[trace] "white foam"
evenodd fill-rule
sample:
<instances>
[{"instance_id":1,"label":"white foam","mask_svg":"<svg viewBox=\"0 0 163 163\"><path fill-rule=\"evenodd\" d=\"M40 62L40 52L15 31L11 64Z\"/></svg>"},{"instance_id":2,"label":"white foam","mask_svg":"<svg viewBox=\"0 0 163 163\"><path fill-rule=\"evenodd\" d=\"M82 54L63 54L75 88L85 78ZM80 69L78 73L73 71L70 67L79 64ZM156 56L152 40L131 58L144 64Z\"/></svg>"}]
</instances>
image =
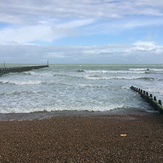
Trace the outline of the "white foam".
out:
<instances>
[{"instance_id":1,"label":"white foam","mask_svg":"<svg viewBox=\"0 0 163 163\"><path fill-rule=\"evenodd\" d=\"M110 77L106 76L85 76L85 79L94 80L114 80L112 79L117 80L115 79L120 80L135 80L139 79L146 80L153 80L155 79L141 76L108 76Z\"/></svg>"},{"instance_id":2,"label":"white foam","mask_svg":"<svg viewBox=\"0 0 163 163\"><path fill-rule=\"evenodd\" d=\"M135 74L141 74L145 73L145 69L144 71L140 69L139 68L139 72L138 70L134 70L134 72L132 69L128 71L124 70L86 70L84 71L88 73L92 73L107 74L132 74L130 73Z\"/></svg>"},{"instance_id":3,"label":"white foam","mask_svg":"<svg viewBox=\"0 0 163 163\"><path fill-rule=\"evenodd\" d=\"M147 71L149 69L147 68L129 68L130 71Z\"/></svg>"},{"instance_id":4,"label":"white foam","mask_svg":"<svg viewBox=\"0 0 163 163\"><path fill-rule=\"evenodd\" d=\"M16 80L0 80L1 83L4 84L9 84L22 85L36 85L41 83L41 81L33 80L24 81Z\"/></svg>"}]
</instances>

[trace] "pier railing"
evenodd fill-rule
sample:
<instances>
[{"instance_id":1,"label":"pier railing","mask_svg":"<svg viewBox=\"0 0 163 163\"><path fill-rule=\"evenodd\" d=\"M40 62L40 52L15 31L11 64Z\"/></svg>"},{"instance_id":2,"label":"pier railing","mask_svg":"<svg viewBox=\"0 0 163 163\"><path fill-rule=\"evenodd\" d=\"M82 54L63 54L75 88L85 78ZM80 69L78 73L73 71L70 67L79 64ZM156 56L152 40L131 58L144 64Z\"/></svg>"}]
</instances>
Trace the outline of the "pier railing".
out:
<instances>
[{"instance_id":1,"label":"pier railing","mask_svg":"<svg viewBox=\"0 0 163 163\"><path fill-rule=\"evenodd\" d=\"M145 91L139 88L137 88L133 86L129 87L134 91L138 92L142 98L146 100L146 102L147 102L156 110L161 114L163 114L163 110L162 101L160 100L157 101L156 96L153 97L153 95L148 93L148 92Z\"/></svg>"},{"instance_id":2,"label":"pier railing","mask_svg":"<svg viewBox=\"0 0 163 163\"><path fill-rule=\"evenodd\" d=\"M8 67L0 68L0 76L4 74L11 73L19 72L30 71L34 69L38 69L42 68L49 67L49 65L41 65L37 66L26 66L14 67L10 67L6 68Z\"/></svg>"}]
</instances>

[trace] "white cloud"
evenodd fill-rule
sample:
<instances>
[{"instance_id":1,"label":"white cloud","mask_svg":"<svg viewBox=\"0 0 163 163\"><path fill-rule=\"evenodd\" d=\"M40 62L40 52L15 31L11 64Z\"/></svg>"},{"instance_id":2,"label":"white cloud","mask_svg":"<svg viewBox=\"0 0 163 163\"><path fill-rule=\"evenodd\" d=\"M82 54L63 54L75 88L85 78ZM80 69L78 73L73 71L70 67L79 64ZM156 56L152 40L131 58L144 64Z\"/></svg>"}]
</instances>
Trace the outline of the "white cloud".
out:
<instances>
[{"instance_id":1,"label":"white cloud","mask_svg":"<svg viewBox=\"0 0 163 163\"><path fill-rule=\"evenodd\" d=\"M139 46L150 46L154 47L156 45L152 42L140 41L136 41L138 42L134 43L134 45Z\"/></svg>"},{"instance_id":2,"label":"white cloud","mask_svg":"<svg viewBox=\"0 0 163 163\"><path fill-rule=\"evenodd\" d=\"M134 50L136 51L140 50L138 51L142 51L146 52L144 51L149 52L147 51L151 52L149 51L154 51L160 48L158 47L160 46L156 46L153 42L147 42L139 41L135 43L134 46Z\"/></svg>"},{"instance_id":3,"label":"white cloud","mask_svg":"<svg viewBox=\"0 0 163 163\"><path fill-rule=\"evenodd\" d=\"M78 35L83 34L94 34L98 33L111 34L120 31L138 27L154 25L163 25L162 17L163 15L163 3L158 0L154 1L150 0L136 0L138 1L130 0L119 1L115 0L81 0L83 1L65 0L61 1L55 0L42 0L41 2L38 0L23 0L25 1L17 0L16 1L10 0L0 0L0 22L9 23L9 25L5 28L0 26L0 43L9 43L13 42L22 44L40 41L45 42L52 42L63 37ZM158 16L154 18L148 16ZM138 19L134 17L139 16Z\"/></svg>"},{"instance_id":4,"label":"white cloud","mask_svg":"<svg viewBox=\"0 0 163 163\"><path fill-rule=\"evenodd\" d=\"M1 36L0 39L0 43L4 43L4 44L13 42L18 43L27 43L34 40L41 40L48 41L52 41L55 37L51 28L52 27L47 26L43 26L40 25L36 26L27 26L18 28L6 29L0 31Z\"/></svg>"},{"instance_id":5,"label":"white cloud","mask_svg":"<svg viewBox=\"0 0 163 163\"><path fill-rule=\"evenodd\" d=\"M65 28L75 28L87 25L94 23L95 20L93 19L82 19L78 20L74 20L60 24L59 27L63 28L67 27Z\"/></svg>"},{"instance_id":6,"label":"white cloud","mask_svg":"<svg viewBox=\"0 0 163 163\"><path fill-rule=\"evenodd\" d=\"M147 20L146 18L146 21L142 20L131 20L107 21L97 21L94 19L83 19L79 20L70 20L62 21L56 20L44 21L40 21L40 23L36 25L28 25L8 27L6 28L0 29L0 44L23 44L36 43L41 41L44 42L50 43L58 39L69 36L87 35L100 34L115 34L122 31L138 27L152 25L156 25L163 24L163 22L158 19L151 21L153 20Z\"/></svg>"},{"instance_id":7,"label":"white cloud","mask_svg":"<svg viewBox=\"0 0 163 163\"><path fill-rule=\"evenodd\" d=\"M62 23L58 22L59 23L55 25L54 26L52 22L42 22L41 24L33 26L24 26L9 28L7 28L0 30L0 35L1 35L0 39L0 43L3 44L16 44L14 43L22 44L29 43L34 41L38 41L51 42L59 38L67 36L72 36L77 34L81 31L75 28L80 27L86 25L87 25L93 22L93 20L75 20L77 21L72 20L72 21Z\"/></svg>"}]
</instances>

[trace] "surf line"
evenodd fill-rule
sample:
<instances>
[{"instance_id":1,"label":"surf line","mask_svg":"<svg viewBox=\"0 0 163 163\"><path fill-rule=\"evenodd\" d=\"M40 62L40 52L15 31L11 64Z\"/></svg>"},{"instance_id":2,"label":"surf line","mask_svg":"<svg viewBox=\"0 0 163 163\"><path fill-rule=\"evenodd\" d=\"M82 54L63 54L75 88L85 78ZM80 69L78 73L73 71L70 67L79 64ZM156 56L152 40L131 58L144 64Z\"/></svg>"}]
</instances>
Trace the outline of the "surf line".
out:
<instances>
[{"instance_id":1,"label":"surf line","mask_svg":"<svg viewBox=\"0 0 163 163\"><path fill-rule=\"evenodd\" d=\"M34 69L38 69L42 68L49 67L48 63L47 65L32 66L27 66L13 67L0 68L0 76L4 74L11 73L22 72L26 71L30 71Z\"/></svg>"},{"instance_id":2,"label":"surf line","mask_svg":"<svg viewBox=\"0 0 163 163\"><path fill-rule=\"evenodd\" d=\"M132 86L129 88L132 89L134 91L138 92L143 99L145 99L146 103L147 102L156 110L161 114L163 114L163 110L162 101L160 100L157 101L156 96L152 97L154 96L151 94L149 96L149 93L139 88Z\"/></svg>"}]
</instances>

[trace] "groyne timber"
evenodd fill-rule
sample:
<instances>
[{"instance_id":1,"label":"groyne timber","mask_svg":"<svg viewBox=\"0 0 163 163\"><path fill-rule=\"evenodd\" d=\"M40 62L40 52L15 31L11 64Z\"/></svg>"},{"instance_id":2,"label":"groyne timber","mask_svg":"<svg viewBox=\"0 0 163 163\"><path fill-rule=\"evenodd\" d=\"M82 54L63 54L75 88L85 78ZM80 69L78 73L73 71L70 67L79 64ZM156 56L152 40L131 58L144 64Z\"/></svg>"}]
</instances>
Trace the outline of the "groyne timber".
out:
<instances>
[{"instance_id":1,"label":"groyne timber","mask_svg":"<svg viewBox=\"0 0 163 163\"><path fill-rule=\"evenodd\" d=\"M163 110L162 101L160 100L157 101L156 96L153 97L153 95L148 93L148 92L145 91L139 88L132 86L129 88L132 89L134 91L138 92L143 99L147 102L156 110L161 114L163 114Z\"/></svg>"},{"instance_id":2,"label":"groyne timber","mask_svg":"<svg viewBox=\"0 0 163 163\"><path fill-rule=\"evenodd\" d=\"M4 75L2 74L14 73L19 72L30 71L36 69L44 68L49 67L48 63L47 65L32 66L27 66L13 67L6 67L0 68L0 76Z\"/></svg>"}]
</instances>

